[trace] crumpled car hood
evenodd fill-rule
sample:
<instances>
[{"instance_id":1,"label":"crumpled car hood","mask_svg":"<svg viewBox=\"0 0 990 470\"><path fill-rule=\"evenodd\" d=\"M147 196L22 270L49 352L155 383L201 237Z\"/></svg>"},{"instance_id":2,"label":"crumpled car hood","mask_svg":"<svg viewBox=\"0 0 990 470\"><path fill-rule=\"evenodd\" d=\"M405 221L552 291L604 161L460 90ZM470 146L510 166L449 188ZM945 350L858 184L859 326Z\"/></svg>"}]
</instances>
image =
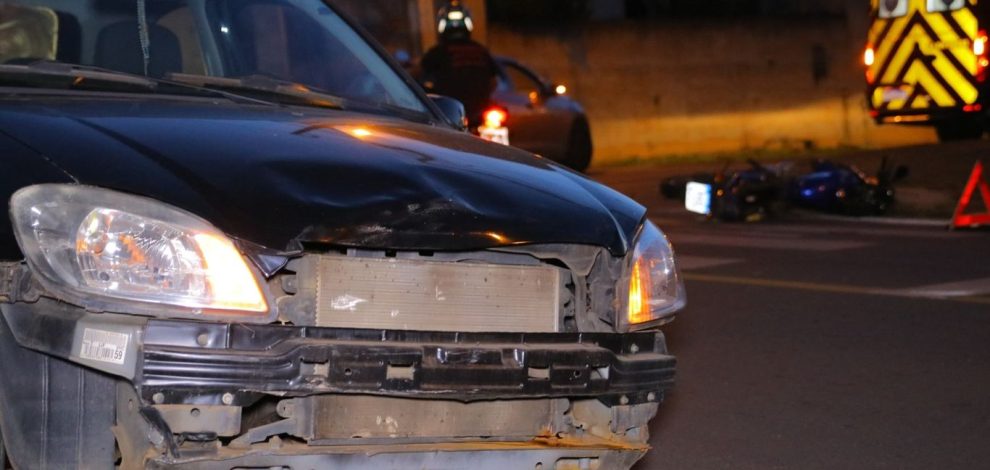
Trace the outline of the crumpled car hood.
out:
<instances>
[{"instance_id":1,"label":"crumpled car hood","mask_svg":"<svg viewBox=\"0 0 990 470\"><path fill-rule=\"evenodd\" d=\"M237 105L216 100L125 96L93 98L94 94L6 100L0 115L0 129L33 149L81 183L148 196L198 214L234 237L275 250L295 250L305 243L392 250L472 250L519 244L570 243L604 246L616 255L624 254L646 210L624 196L561 167L512 148L487 143L452 130L390 118L341 111Z\"/></svg>"}]
</instances>

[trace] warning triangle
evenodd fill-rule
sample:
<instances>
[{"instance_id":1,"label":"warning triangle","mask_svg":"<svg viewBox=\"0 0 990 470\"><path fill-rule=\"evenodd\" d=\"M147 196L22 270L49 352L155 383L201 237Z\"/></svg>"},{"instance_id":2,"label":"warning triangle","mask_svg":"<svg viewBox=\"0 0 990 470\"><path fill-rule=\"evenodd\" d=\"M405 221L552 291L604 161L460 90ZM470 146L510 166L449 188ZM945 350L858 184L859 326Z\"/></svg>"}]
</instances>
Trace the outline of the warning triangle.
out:
<instances>
[{"instance_id":1,"label":"warning triangle","mask_svg":"<svg viewBox=\"0 0 990 470\"><path fill-rule=\"evenodd\" d=\"M984 225L990 225L990 187L984 177L984 166L982 161L977 161L957 206L952 223L952 228L978 227ZM978 189L982 204L982 212L973 212L975 202L973 197L976 193Z\"/></svg>"}]
</instances>

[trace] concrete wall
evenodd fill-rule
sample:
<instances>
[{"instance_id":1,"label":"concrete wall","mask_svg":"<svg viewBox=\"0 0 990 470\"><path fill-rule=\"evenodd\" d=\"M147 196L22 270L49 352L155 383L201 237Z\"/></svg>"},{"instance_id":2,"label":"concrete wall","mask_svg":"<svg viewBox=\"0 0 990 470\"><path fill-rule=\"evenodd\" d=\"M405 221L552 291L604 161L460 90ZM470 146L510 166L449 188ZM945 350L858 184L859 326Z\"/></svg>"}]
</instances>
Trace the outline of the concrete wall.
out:
<instances>
[{"instance_id":1,"label":"concrete wall","mask_svg":"<svg viewBox=\"0 0 990 470\"><path fill-rule=\"evenodd\" d=\"M865 23L838 17L830 19L799 19L692 20L672 22L608 22L552 31L544 29L515 29L500 25L489 25L488 42L495 53L515 57L556 82L563 82L585 106L591 120L598 163L637 157L759 149L850 146L879 147L934 141L934 132L929 128L875 127L866 114L863 76L858 64Z\"/></svg>"}]
</instances>

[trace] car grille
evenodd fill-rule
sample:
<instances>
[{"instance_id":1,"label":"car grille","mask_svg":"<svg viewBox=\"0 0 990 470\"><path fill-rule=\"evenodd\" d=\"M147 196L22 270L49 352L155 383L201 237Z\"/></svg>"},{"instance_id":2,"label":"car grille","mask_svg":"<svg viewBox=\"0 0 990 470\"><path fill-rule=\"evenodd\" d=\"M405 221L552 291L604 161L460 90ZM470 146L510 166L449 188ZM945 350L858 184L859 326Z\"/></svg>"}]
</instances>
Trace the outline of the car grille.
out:
<instances>
[{"instance_id":1,"label":"car grille","mask_svg":"<svg viewBox=\"0 0 990 470\"><path fill-rule=\"evenodd\" d=\"M392 258L358 258L326 255L320 256L317 269L316 326L369 329L478 332L558 332L560 323L560 271L548 265L523 266L461 262L439 262Z\"/></svg>"}]
</instances>

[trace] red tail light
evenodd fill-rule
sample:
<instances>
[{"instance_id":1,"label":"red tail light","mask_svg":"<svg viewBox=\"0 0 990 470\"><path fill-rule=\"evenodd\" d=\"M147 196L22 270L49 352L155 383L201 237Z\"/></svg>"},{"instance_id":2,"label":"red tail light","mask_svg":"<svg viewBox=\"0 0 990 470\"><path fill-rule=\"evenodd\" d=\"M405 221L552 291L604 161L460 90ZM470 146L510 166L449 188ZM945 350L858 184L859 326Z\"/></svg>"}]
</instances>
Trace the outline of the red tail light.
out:
<instances>
[{"instance_id":1,"label":"red tail light","mask_svg":"<svg viewBox=\"0 0 990 470\"><path fill-rule=\"evenodd\" d=\"M503 127L508 117L508 113L504 109L498 108L490 108L484 112L484 120L486 127L495 128Z\"/></svg>"},{"instance_id":2,"label":"red tail light","mask_svg":"<svg viewBox=\"0 0 990 470\"><path fill-rule=\"evenodd\" d=\"M867 45L864 51L863 56L863 63L866 67L866 77L867 83L872 85L875 79L873 70L871 68L875 62L875 51L872 45Z\"/></svg>"},{"instance_id":3,"label":"red tail light","mask_svg":"<svg viewBox=\"0 0 990 470\"><path fill-rule=\"evenodd\" d=\"M990 58L988 58L988 36L986 30L980 30L973 42L972 48L977 60L976 77L978 82L985 82L987 77L986 71L990 65Z\"/></svg>"},{"instance_id":4,"label":"red tail light","mask_svg":"<svg viewBox=\"0 0 990 470\"><path fill-rule=\"evenodd\" d=\"M973 42L973 51L975 55L980 56L985 56L987 51L987 46L988 38L986 30L980 30L977 35Z\"/></svg>"}]
</instances>

